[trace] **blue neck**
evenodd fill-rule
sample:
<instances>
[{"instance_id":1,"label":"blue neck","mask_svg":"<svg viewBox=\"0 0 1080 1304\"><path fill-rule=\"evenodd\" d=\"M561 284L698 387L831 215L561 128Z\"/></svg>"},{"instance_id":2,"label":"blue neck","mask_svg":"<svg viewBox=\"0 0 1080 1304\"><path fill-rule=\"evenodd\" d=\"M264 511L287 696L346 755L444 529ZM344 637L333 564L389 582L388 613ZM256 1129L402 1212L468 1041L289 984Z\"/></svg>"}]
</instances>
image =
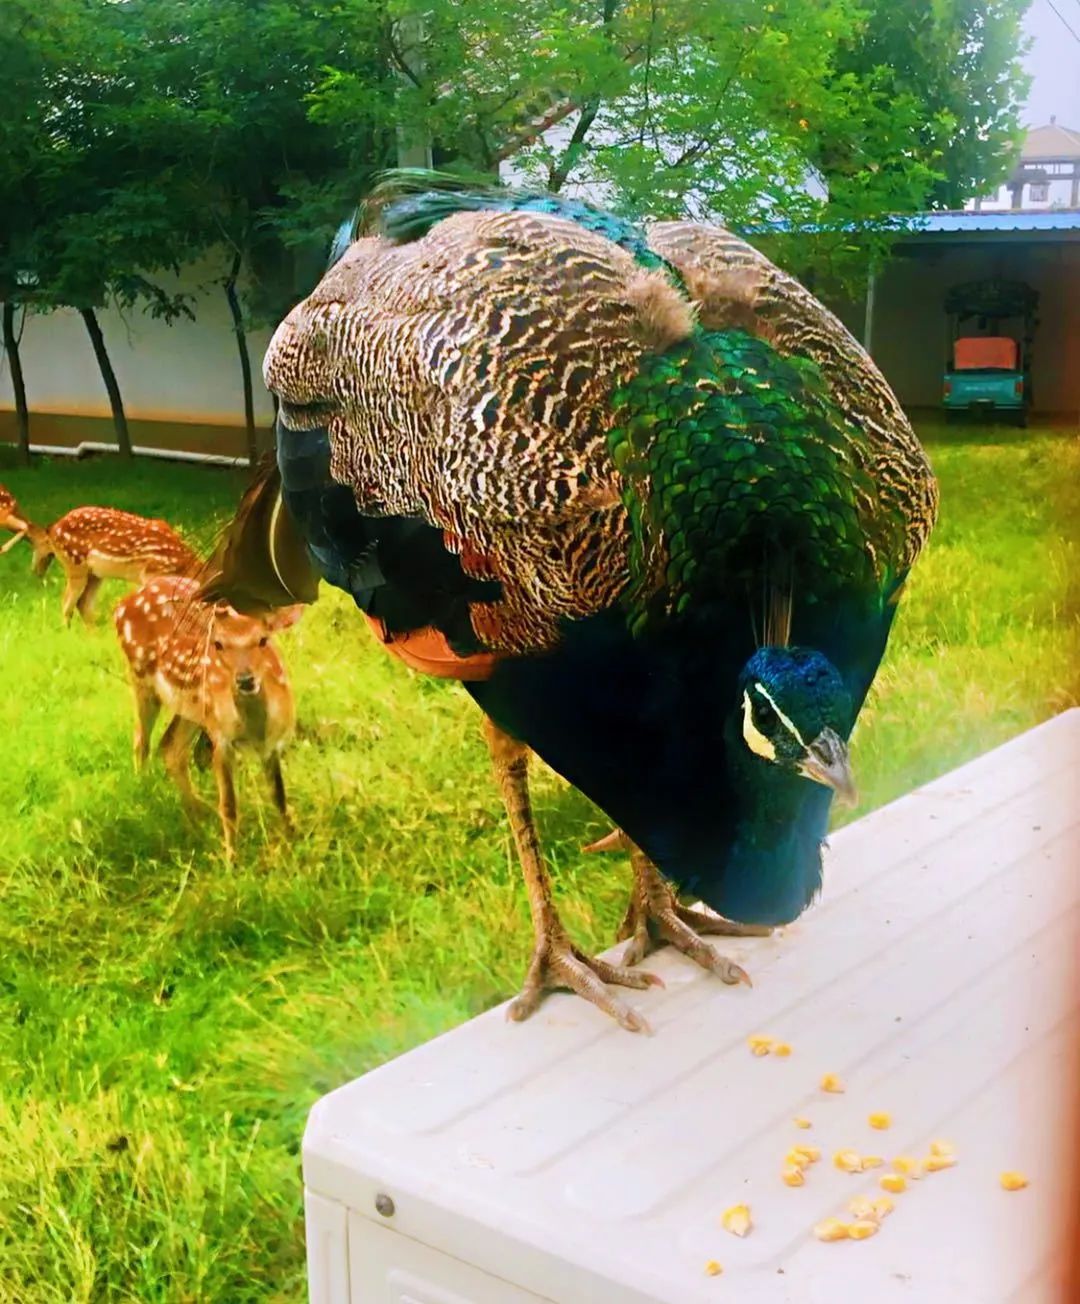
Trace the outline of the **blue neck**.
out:
<instances>
[{"instance_id":1,"label":"blue neck","mask_svg":"<svg viewBox=\"0 0 1080 1304\"><path fill-rule=\"evenodd\" d=\"M738 801L733 840L718 877L701 883L703 901L725 916L739 922L778 926L797 919L821 889L821 846L827 832L832 793L827 788L799 776L778 770L767 762L753 758L748 763L732 765Z\"/></svg>"}]
</instances>

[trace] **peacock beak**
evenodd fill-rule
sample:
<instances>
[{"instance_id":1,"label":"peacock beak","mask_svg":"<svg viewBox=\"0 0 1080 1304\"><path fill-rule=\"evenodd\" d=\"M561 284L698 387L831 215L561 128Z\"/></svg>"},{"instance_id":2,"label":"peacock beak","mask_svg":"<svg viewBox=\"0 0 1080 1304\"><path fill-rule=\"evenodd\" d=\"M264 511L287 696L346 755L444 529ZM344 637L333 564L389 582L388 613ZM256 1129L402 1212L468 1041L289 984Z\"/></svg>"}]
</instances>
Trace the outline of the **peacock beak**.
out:
<instances>
[{"instance_id":1,"label":"peacock beak","mask_svg":"<svg viewBox=\"0 0 1080 1304\"><path fill-rule=\"evenodd\" d=\"M799 773L811 780L833 789L843 804L854 805L857 800L857 794L850 768L847 745L832 728L825 728L809 745L799 768Z\"/></svg>"}]
</instances>

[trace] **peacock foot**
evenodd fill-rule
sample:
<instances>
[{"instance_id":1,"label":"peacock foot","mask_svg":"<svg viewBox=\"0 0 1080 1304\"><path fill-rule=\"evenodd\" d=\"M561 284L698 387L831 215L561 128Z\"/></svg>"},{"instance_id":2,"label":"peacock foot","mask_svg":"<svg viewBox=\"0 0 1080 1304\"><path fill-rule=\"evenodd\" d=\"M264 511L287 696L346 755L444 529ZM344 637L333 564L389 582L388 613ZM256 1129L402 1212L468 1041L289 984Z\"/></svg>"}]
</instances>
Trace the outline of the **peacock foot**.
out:
<instances>
[{"instance_id":1,"label":"peacock foot","mask_svg":"<svg viewBox=\"0 0 1080 1304\"><path fill-rule=\"evenodd\" d=\"M534 1013L548 992L559 989L569 989L596 1006L628 1031L650 1033L651 1029L642 1015L609 993L605 983L639 989L664 985L658 975L610 963L600 958L588 956L573 944L557 924L546 930L536 945L521 993L509 1004L507 1018L514 1021L522 1021Z\"/></svg>"},{"instance_id":2,"label":"peacock foot","mask_svg":"<svg viewBox=\"0 0 1080 1304\"><path fill-rule=\"evenodd\" d=\"M618 933L618 940L629 939L622 958L625 965L635 966L652 950L665 941L705 968L715 973L727 984L753 984L743 967L719 953L702 935L768 936L772 931L769 927L736 923L713 913L688 908L679 903L672 888L644 853L632 845L631 856L635 877L634 891L625 917Z\"/></svg>"}]
</instances>

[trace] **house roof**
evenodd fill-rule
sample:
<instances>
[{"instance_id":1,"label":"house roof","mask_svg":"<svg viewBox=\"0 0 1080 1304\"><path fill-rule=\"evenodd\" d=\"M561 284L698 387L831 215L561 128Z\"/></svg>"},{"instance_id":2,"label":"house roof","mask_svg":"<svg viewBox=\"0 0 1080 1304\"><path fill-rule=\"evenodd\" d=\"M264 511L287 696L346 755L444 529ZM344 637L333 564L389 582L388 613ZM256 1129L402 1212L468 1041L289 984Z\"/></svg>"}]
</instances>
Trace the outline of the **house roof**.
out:
<instances>
[{"instance_id":1,"label":"house roof","mask_svg":"<svg viewBox=\"0 0 1080 1304\"><path fill-rule=\"evenodd\" d=\"M920 213L903 220L908 233L943 234L947 233L1040 232L1080 231L1080 209L1022 210L1011 209L999 211L958 210Z\"/></svg>"},{"instance_id":2,"label":"house roof","mask_svg":"<svg viewBox=\"0 0 1080 1304\"><path fill-rule=\"evenodd\" d=\"M1051 123L1030 129L1027 133L1020 157L1021 164L1055 160L1080 160L1080 130L1067 128L1051 120Z\"/></svg>"}]
</instances>

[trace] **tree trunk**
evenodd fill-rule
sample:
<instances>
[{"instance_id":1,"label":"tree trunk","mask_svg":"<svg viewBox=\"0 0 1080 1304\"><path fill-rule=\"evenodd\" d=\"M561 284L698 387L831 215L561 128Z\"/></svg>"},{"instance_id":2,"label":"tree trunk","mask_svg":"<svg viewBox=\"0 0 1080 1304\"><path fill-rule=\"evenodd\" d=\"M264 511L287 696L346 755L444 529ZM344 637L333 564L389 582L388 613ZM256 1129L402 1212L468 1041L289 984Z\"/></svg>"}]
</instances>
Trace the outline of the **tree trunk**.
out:
<instances>
[{"instance_id":1,"label":"tree trunk","mask_svg":"<svg viewBox=\"0 0 1080 1304\"><path fill-rule=\"evenodd\" d=\"M24 379L19 352L19 341L14 328L14 318L15 306L11 301L4 301L2 318L3 342L9 363L17 417L18 445L21 460L28 464L30 460L30 439L29 416Z\"/></svg>"},{"instance_id":2,"label":"tree trunk","mask_svg":"<svg viewBox=\"0 0 1080 1304\"><path fill-rule=\"evenodd\" d=\"M111 364L94 308L80 308L79 312L85 323L110 401L118 448L122 457L130 458L134 455L120 391L116 376Z\"/></svg>"},{"instance_id":3,"label":"tree trunk","mask_svg":"<svg viewBox=\"0 0 1080 1304\"><path fill-rule=\"evenodd\" d=\"M256 433L251 365L241 307L236 288L236 283L241 265L241 254L237 252L224 285L224 289L232 317L239 355L242 376L247 453L251 467L255 466L258 459L258 446Z\"/></svg>"}]
</instances>

